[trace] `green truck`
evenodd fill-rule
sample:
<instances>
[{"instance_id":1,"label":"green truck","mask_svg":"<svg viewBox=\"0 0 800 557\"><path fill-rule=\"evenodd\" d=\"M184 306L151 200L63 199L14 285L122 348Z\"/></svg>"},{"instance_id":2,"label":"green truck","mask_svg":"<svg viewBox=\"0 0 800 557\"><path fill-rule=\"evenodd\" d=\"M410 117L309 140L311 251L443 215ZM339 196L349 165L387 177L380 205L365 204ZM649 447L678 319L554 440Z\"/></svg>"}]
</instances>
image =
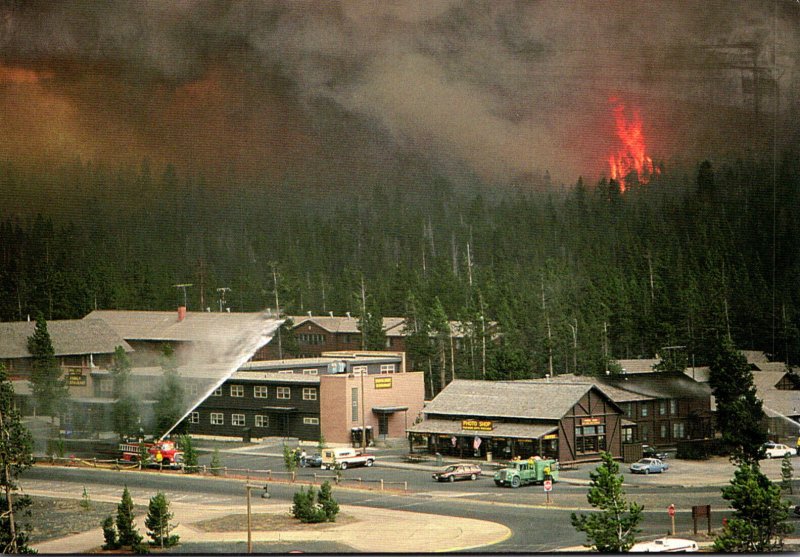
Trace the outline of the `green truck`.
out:
<instances>
[{"instance_id":1,"label":"green truck","mask_svg":"<svg viewBox=\"0 0 800 557\"><path fill-rule=\"evenodd\" d=\"M558 467L558 461L545 459L537 459L535 460L511 461L508 467L497 471L494 476L494 481L497 486L508 486L515 488L525 485L532 484L540 484L549 479L553 481L557 481L559 476Z\"/></svg>"}]
</instances>

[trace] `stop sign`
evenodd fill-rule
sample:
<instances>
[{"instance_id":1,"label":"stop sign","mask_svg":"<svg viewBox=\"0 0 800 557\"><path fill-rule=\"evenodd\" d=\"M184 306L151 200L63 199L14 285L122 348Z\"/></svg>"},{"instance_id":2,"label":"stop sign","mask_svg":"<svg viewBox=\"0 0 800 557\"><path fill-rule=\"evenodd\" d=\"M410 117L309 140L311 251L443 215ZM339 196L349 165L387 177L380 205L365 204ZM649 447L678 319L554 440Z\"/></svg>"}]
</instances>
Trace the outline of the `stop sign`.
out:
<instances>
[{"instance_id":1,"label":"stop sign","mask_svg":"<svg viewBox=\"0 0 800 557\"><path fill-rule=\"evenodd\" d=\"M545 480L543 484L545 493L546 492L548 492L552 490L552 481L550 480Z\"/></svg>"},{"instance_id":2,"label":"stop sign","mask_svg":"<svg viewBox=\"0 0 800 557\"><path fill-rule=\"evenodd\" d=\"M668 512L669 516L673 517L675 514L675 508L673 504L671 504L668 508Z\"/></svg>"}]
</instances>

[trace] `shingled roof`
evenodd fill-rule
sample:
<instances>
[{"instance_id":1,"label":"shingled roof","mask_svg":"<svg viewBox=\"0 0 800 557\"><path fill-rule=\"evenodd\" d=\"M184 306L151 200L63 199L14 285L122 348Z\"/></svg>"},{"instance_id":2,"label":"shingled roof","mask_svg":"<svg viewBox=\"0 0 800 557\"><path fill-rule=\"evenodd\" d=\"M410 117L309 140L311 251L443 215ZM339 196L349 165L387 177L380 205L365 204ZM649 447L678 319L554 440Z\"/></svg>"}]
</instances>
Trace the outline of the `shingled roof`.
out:
<instances>
[{"instance_id":1,"label":"shingled roof","mask_svg":"<svg viewBox=\"0 0 800 557\"><path fill-rule=\"evenodd\" d=\"M512 381L455 380L437 395L422 411L428 415L455 415L509 417L533 419L559 420L590 390L597 387L591 384L573 384Z\"/></svg>"},{"instance_id":2,"label":"shingled roof","mask_svg":"<svg viewBox=\"0 0 800 557\"><path fill-rule=\"evenodd\" d=\"M56 320L47 322L47 327L56 356L63 356L97 354L109 354L114 352L117 346L122 346L127 353L133 351L130 345L105 322L94 319L84 319L80 320ZM31 357L27 347L28 338L34 334L36 322L8 322L0 323L0 358L7 359L27 358Z\"/></svg>"},{"instance_id":3,"label":"shingled roof","mask_svg":"<svg viewBox=\"0 0 800 557\"><path fill-rule=\"evenodd\" d=\"M580 376L572 374L561 374L551 378L528 380L532 382L558 384L594 384L612 400L616 403L653 400L656 397L641 394L625 390L602 378L589 376Z\"/></svg>"}]
</instances>

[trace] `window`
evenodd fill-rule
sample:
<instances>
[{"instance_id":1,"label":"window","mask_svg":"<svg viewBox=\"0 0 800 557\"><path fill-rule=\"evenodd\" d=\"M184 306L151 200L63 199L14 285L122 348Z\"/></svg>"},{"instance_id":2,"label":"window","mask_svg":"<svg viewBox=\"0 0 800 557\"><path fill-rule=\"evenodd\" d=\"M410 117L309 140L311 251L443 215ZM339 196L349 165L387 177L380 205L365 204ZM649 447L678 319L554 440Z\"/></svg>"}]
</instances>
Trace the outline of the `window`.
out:
<instances>
[{"instance_id":1,"label":"window","mask_svg":"<svg viewBox=\"0 0 800 557\"><path fill-rule=\"evenodd\" d=\"M661 424L660 427L660 435L661 439L666 439L667 437L668 428L667 424Z\"/></svg>"},{"instance_id":2,"label":"window","mask_svg":"<svg viewBox=\"0 0 800 557\"><path fill-rule=\"evenodd\" d=\"M304 425L319 425L319 418L315 417L304 417L303 420Z\"/></svg>"},{"instance_id":3,"label":"window","mask_svg":"<svg viewBox=\"0 0 800 557\"><path fill-rule=\"evenodd\" d=\"M234 426L244 426L245 424L245 415L243 414L232 414L231 420L231 424Z\"/></svg>"},{"instance_id":4,"label":"window","mask_svg":"<svg viewBox=\"0 0 800 557\"><path fill-rule=\"evenodd\" d=\"M355 387L351 389L351 418L353 422L358 421L358 389L359 388Z\"/></svg>"},{"instance_id":5,"label":"window","mask_svg":"<svg viewBox=\"0 0 800 557\"><path fill-rule=\"evenodd\" d=\"M113 381L110 379L104 379L100 381L100 392L103 393L111 393L113 389Z\"/></svg>"},{"instance_id":6,"label":"window","mask_svg":"<svg viewBox=\"0 0 800 557\"><path fill-rule=\"evenodd\" d=\"M625 443L629 443L633 442L633 428L628 427L622 429L622 441Z\"/></svg>"},{"instance_id":7,"label":"window","mask_svg":"<svg viewBox=\"0 0 800 557\"><path fill-rule=\"evenodd\" d=\"M277 392L277 398L280 399L290 399L291 397L291 391L290 387L284 387L286 386L282 387L277 387L276 394Z\"/></svg>"},{"instance_id":8,"label":"window","mask_svg":"<svg viewBox=\"0 0 800 557\"><path fill-rule=\"evenodd\" d=\"M666 415L667 409L667 403L665 400L661 400L660 402L659 400L659 415Z\"/></svg>"},{"instance_id":9,"label":"window","mask_svg":"<svg viewBox=\"0 0 800 557\"><path fill-rule=\"evenodd\" d=\"M668 402L670 402L670 414L674 415L678 414L678 400L676 399L672 399Z\"/></svg>"},{"instance_id":10,"label":"window","mask_svg":"<svg viewBox=\"0 0 800 557\"><path fill-rule=\"evenodd\" d=\"M352 369L353 375L357 376L363 374L361 373L366 374L368 373L367 368L368 370L367 366L354 366Z\"/></svg>"},{"instance_id":11,"label":"window","mask_svg":"<svg viewBox=\"0 0 800 557\"><path fill-rule=\"evenodd\" d=\"M380 369L380 373L383 374L390 374L395 373L396 365L394 364L381 364Z\"/></svg>"},{"instance_id":12,"label":"window","mask_svg":"<svg viewBox=\"0 0 800 557\"><path fill-rule=\"evenodd\" d=\"M629 403L626 403L624 407L625 415L629 417L633 416L632 415L632 403L628 402Z\"/></svg>"},{"instance_id":13,"label":"window","mask_svg":"<svg viewBox=\"0 0 800 557\"><path fill-rule=\"evenodd\" d=\"M231 385L230 388L230 396L233 397L243 397L244 395L244 386L242 385Z\"/></svg>"},{"instance_id":14,"label":"window","mask_svg":"<svg viewBox=\"0 0 800 557\"><path fill-rule=\"evenodd\" d=\"M313 345L317 345L325 343L325 335L317 333L301 333L297 335L298 342L302 344Z\"/></svg>"},{"instance_id":15,"label":"window","mask_svg":"<svg viewBox=\"0 0 800 557\"><path fill-rule=\"evenodd\" d=\"M302 374L307 375L318 375L318 370L315 368L308 368L302 370Z\"/></svg>"},{"instance_id":16,"label":"window","mask_svg":"<svg viewBox=\"0 0 800 557\"><path fill-rule=\"evenodd\" d=\"M222 387L220 386L213 392L213 396L222 396Z\"/></svg>"},{"instance_id":17,"label":"window","mask_svg":"<svg viewBox=\"0 0 800 557\"><path fill-rule=\"evenodd\" d=\"M684 423L680 422L673 423L673 437L676 439L681 439L685 437Z\"/></svg>"},{"instance_id":18,"label":"window","mask_svg":"<svg viewBox=\"0 0 800 557\"><path fill-rule=\"evenodd\" d=\"M302 393L302 399L305 400L317 400L317 389L315 388L303 388Z\"/></svg>"},{"instance_id":19,"label":"window","mask_svg":"<svg viewBox=\"0 0 800 557\"><path fill-rule=\"evenodd\" d=\"M581 453L590 453L602 451L606 449L605 431L605 425L598 425L596 426L577 426L575 429L576 443L576 452Z\"/></svg>"},{"instance_id":20,"label":"window","mask_svg":"<svg viewBox=\"0 0 800 557\"><path fill-rule=\"evenodd\" d=\"M267 386L263 386L257 385L258 386L254 386L254 398L267 398L268 396L268 390Z\"/></svg>"},{"instance_id":21,"label":"window","mask_svg":"<svg viewBox=\"0 0 800 557\"><path fill-rule=\"evenodd\" d=\"M194 424L199 424L200 422L200 417L199 412L191 412L190 417L189 423Z\"/></svg>"},{"instance_id":22,"label":"window","mask_svg":"<svg viewBox=\"0 0 800 557\"><path fill-rule=\"evenodd\" d=\"M641 441L646 442L649 440L649 426L646 424L639 424L639 432L641 440Z\"/></svg>"},{"instance_id":23,"label":"window","mask_svg":"<svg viewBox=\"0 0 800 557\"><path fill-rule=\"evenodd\" d=\"M265 428L269 426L269 416L265 415L256 415L255 418L255 427L263 427Z\"/></svg>"},{"instance_id":24,"label":"window","mask_svg":"<svg viewBox=\"0 0 800 557\"><path fill-rule=\"evenodd\" d=\"M293 374L293 370L289 369L291 370L279 370L278 373L281 374Z\"/></svg>"},{"instance_id":25,"label":"window","mask_svg":"<svg viewBox=\"0 0 800 557\"><path fill-rule=\"evenodd\" d=\"M647 403L642 403L641 408L641 417L647 417L648 415L648 408Z\"/></svg>"},{"instance_id":26,"label":"window","mask_svg":"<svg viewBox=\"0 0 800 557\"><path fill-rule=\"evenodd\" d=\"M224 417L223 413L211 413L210 416L210 421L211 425L224 425Z\"/></svg>"}]
</instances>

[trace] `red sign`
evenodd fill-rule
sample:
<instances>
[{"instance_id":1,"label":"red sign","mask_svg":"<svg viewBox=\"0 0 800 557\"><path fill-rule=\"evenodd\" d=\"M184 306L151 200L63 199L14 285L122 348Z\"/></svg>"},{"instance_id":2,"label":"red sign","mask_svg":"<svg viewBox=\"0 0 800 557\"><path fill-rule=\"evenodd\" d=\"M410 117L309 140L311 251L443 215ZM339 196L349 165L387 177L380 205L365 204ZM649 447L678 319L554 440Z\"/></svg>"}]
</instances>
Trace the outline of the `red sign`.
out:
<instances>
[{"instance_id":1,"label":"red sign","mask_svg":"<svg viewBox=\"0 0 800 557\"><path fill-rule=\"evenodd\" d=\"M546 480L543 482L544 490L545 492L549 492L552 491L552 481L550 480Z\"/></svg>"},{"instance_id":2,"label":"red sign","mask_svg":"<svg viewBox=\"0 0 800 557\"><path fill-rule=\"evenodd\" d=\"M675 508L673 504L671 504L668 508L668 513L671 517L675 516Z\"/></svg>"}]
</instances>

